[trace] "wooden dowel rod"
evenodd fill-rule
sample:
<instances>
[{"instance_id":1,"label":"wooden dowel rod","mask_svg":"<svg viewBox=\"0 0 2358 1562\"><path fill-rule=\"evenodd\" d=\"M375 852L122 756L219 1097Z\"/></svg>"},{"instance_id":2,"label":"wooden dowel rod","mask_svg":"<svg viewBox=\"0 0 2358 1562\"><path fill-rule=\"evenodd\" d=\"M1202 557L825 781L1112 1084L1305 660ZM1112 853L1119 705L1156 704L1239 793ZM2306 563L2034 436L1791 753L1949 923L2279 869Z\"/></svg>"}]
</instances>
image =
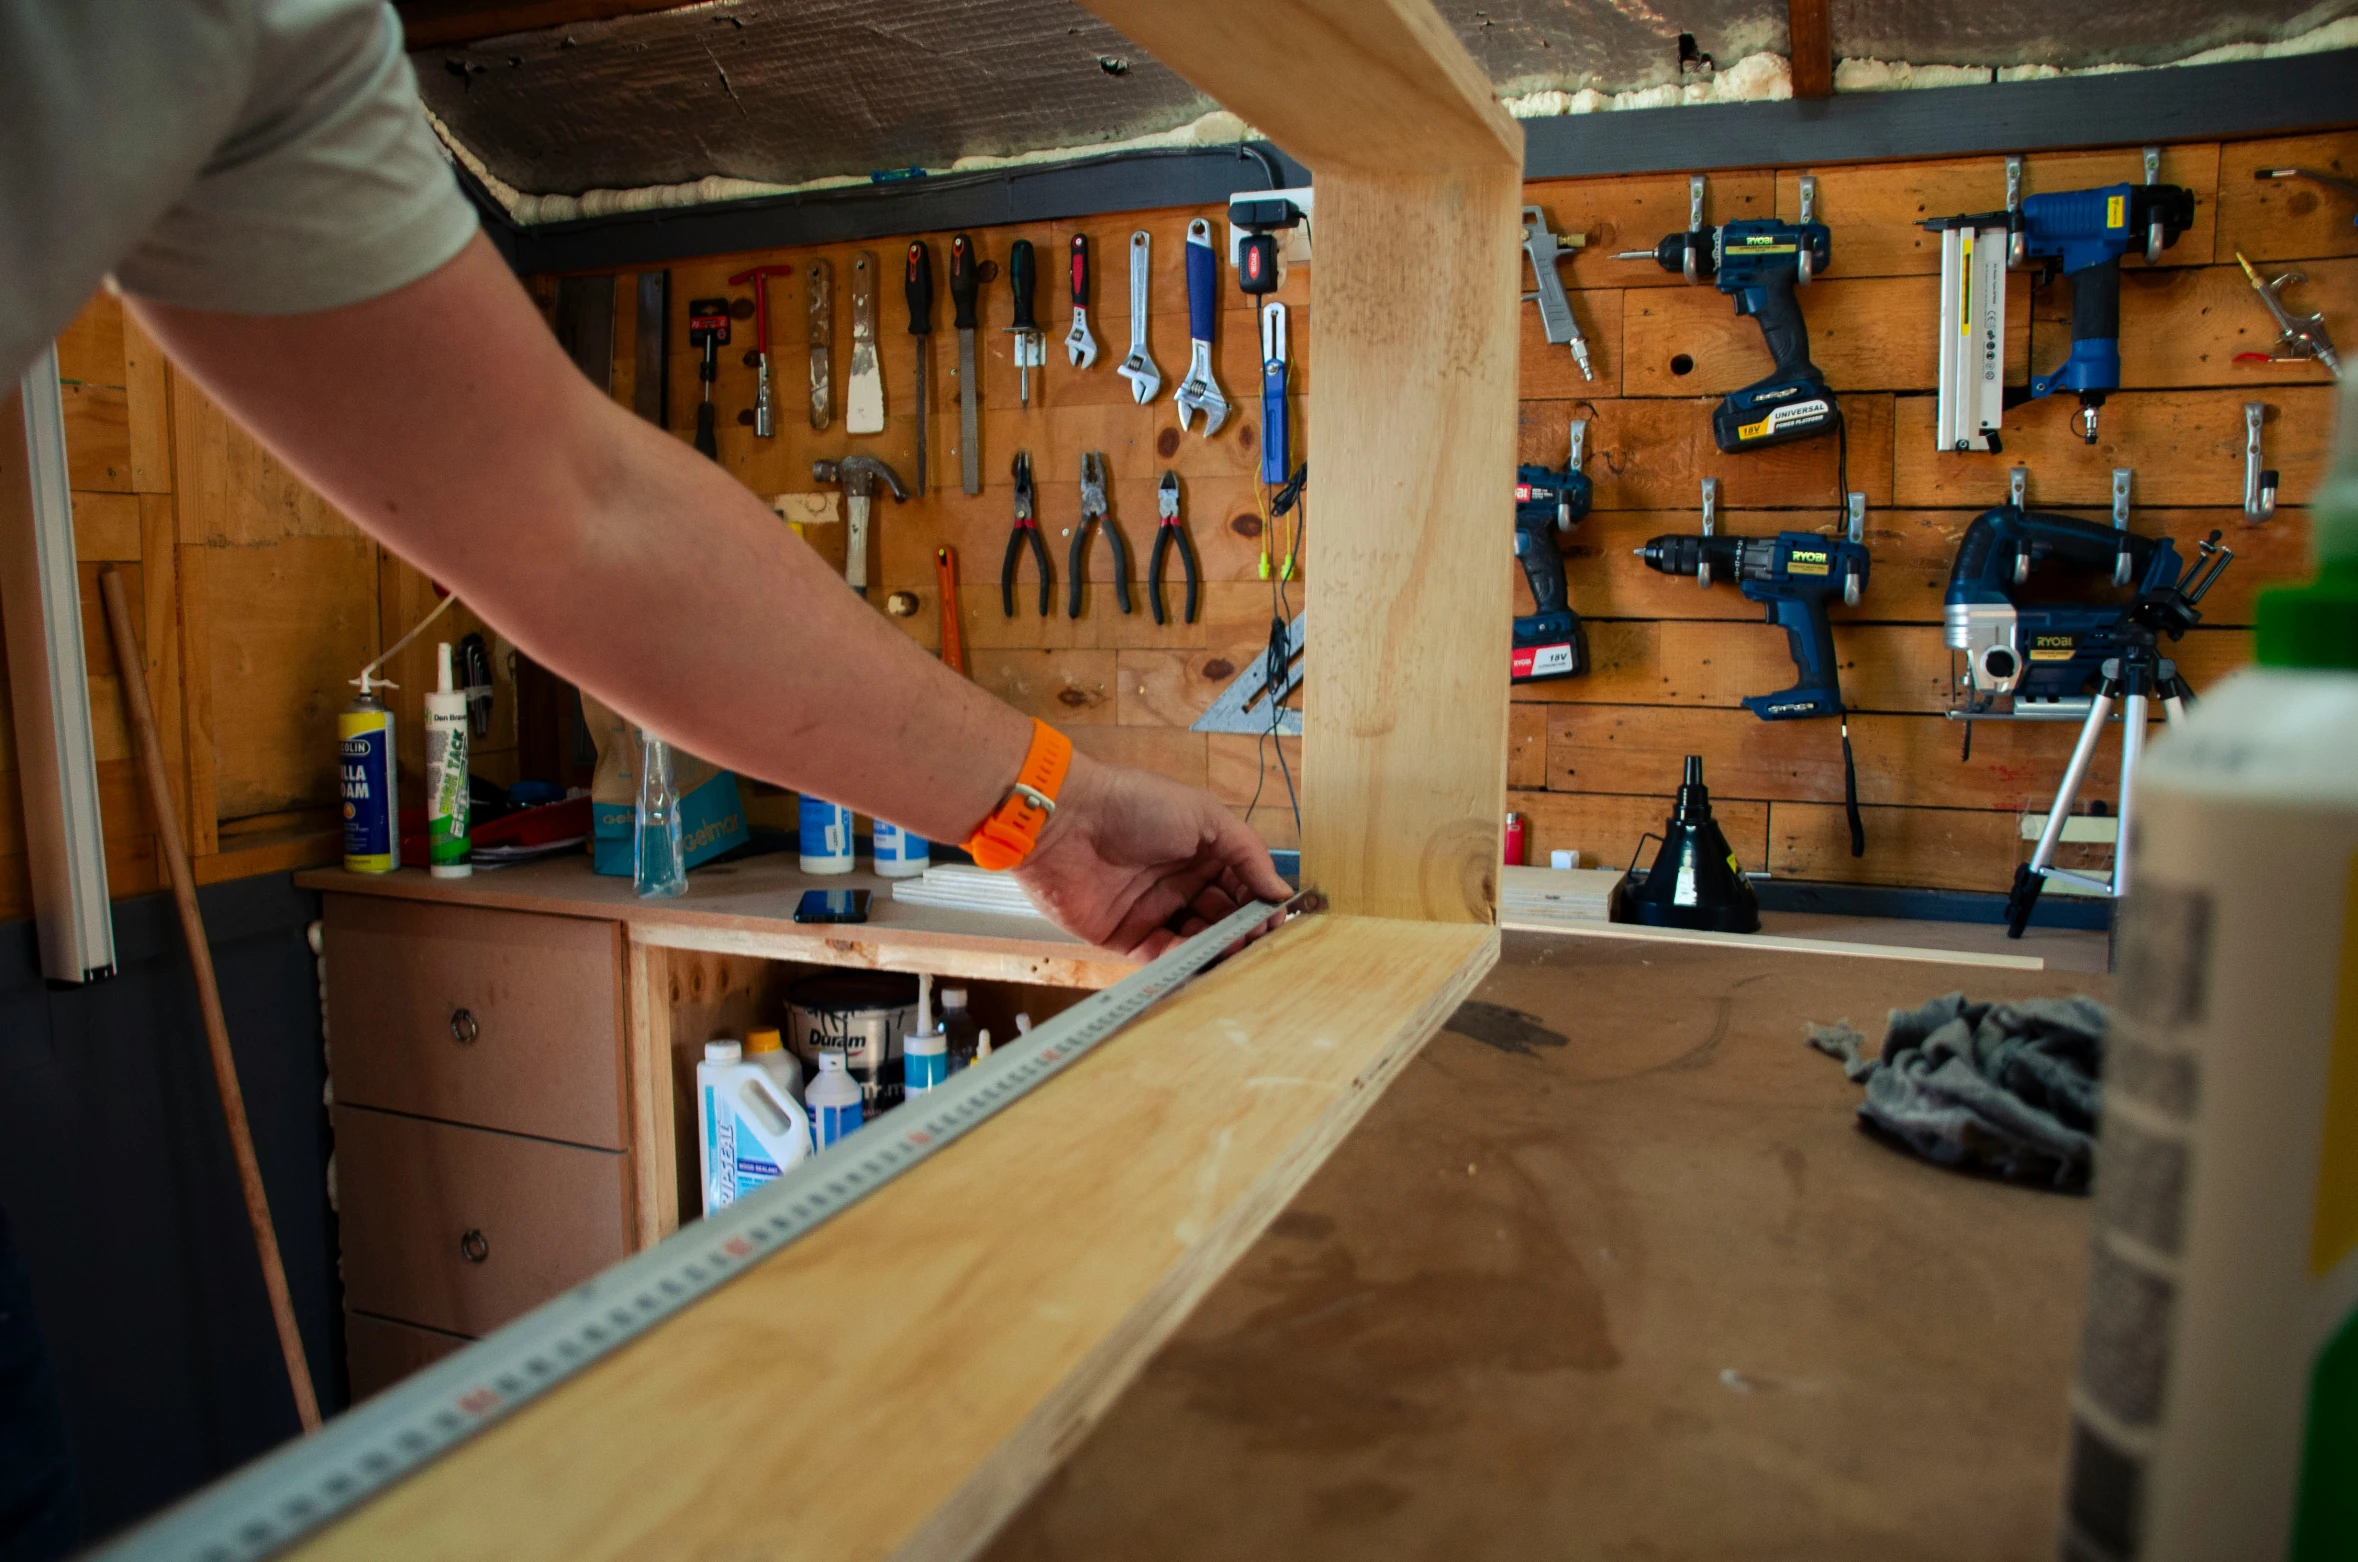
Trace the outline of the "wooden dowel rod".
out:
<instances>
[{"instance_id":1,"label":"wooden dowel rod","mask_svg":"<svg viewBox=\"0 0 2358 1562\"><path fill-rule=\"evenodd\" d=\"M300 1422L306 1433L320 1427L320 1413L295 1316L239 1084L191 870L177 822L178 814L154 720L130 609L119 572L110 566L99 573L101 590L157 835L159 854L166 863L196 983L212 1067L268 1296Z\"/></svg>"}]
</instances>

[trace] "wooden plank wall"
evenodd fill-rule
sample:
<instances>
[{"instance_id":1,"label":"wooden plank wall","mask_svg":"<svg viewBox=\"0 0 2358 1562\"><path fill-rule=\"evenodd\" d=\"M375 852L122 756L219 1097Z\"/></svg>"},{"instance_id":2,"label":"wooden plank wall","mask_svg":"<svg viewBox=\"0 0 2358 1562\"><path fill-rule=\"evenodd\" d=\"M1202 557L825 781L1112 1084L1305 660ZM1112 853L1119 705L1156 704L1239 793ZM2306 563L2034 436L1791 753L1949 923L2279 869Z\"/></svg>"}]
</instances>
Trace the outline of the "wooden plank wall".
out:
<instances>
[{"instance_id":1,"label":"wooden plank wall","mask_svg":"<svg viewBox=\"0 0 2358 1562\"><path fill-rule=\"evenodd\" d=\"M381 550L259 446L165 358L109 292L95 295L59 339L60 368L110 891L120 896L152 892L165 884L127 735L127 715L97 586L98 569L114 563L141 609L147 679L200 883L333 861L340 853L334 715L352 695L347 681L434 600L423 579ZM0 919L30 913L12 728L0 679ZM398 658L389 671L404 687L386 696L398 712L409 798L422 765L418 702L432 671L430 639ZM513 661L489 631L496 672L494 735L479 746L478 769L501 780L514 778ZM481 625L461 606L442 620L453 638Z\"/></svg>"},{"instance_id":2,"label":"wooden plank wall","mask_svg":"<svg viewBox=\"0 0 2358 1562\"><path fill-rule=\"evenodd\" d=\"M1587 417L1596 511L1564 540L1573 605L1587 618L1595 668L1588 677L1516 689L1509 746L1510 805L1530 816L1534 861L1556 846L1617 866L1661 820L1684 754L1701 754L1736 852L1783 878L1996 890L2026 853L2017 816L2045 806L2074 731L2044 724L1983 723L1964 762L1939 609L1950 557L1973 514L2006 498L2008 467L2027 464L2035 506L2106 517L2114 466L2134 468L2135 529L2192 542L2217 526L2239 556L2177 657L2199 688L2246 660L2255 593L2306 570L2308 499L2325 472L2333 394L2319 365L2237 363L2275 334L2233 259L2308 273L2290 297L2358 348L2358 238L2347 202L2312 185L2255 182L2254 169L2286 163L2358 170L2358 133L2166 148L2161 176L2197 191L2197 222L2156 268L2131 260L2122 288L2124 385L2104 410L2098 446L2079 442L2068 396L2013 411L2001 456L1938 455L1931 446L1939 246L1920 218L2003 206L2000 157L1712 174L1707 221L1798 212L1799 174L1814 171L1834 264L1803 296L1814 350L1847 413L1849 484L1869 494L1873 581L1862 605L1834 613L1870 850L1848 855L1838 737L1832 723L1760 723L1738 701L1793 682L1784 636L1734 591L1652 574L1630 552L1652 535L1697 529L1700 478L1719 478L1724 532L1835 528L1836 443L1829 439L1725 458L1708 436L1715 398L1769 370L1758 329L1717 292L1613 255L1685 226L1684 174L1530 182L1526 197L1588 245L1563 271L1596 358L1593 384L1523 315L1520 458L1561 464L1571 417ZM1237 412L1215 440L1180 433L1168 394L1187 364L1181 240L1192 210L972 230L981 257L1001 265L1018 236L1038 247L1050 362L1019 409L1003 276L983 288L983 495L958 491L954 340L944 293L933 338L932 493L901 506L878 500L871 598L908 591L921 606L901 627L928 647L938 643L933 547L958 548L961 621L975 679L1066 729L1084 750L1214 786L1272 840L1295 842L1274 750L1248 737L1199 736L1185 728L1265 640L1272 594L1257 574L1259 414L1252 309L1223 264L1217 373ZM888 284L880 313L888 424L878 437L811 431L804 413L805 301L798 278L770 284L778 433L753 437L749 322L740 322L717 382L721 463L761 494L808 490L811 460L861 450L912 470L911 344L897 278L904 240L712 256L672 267L669 426L686 437L698 391L685 307L745 267L832 258L837 279L836 386L848 363L850 257L871 248ZM1036 616L1027 572L1017 617L1002 616L996 577L1010 519L1009 463L1018 447L1032 451L1046 536L1061 582L1083 450L1105 450L1141 585L1160 470L1176 468L1208 580L1202 621L1163 629L1114 609L1107 546L1094 543L1084 617ZM1140 225L1154 236L1153 349L1166 378L1163 399L1140 409L1112 367L1128 343L1125 243ZM2058 363L2067 345L2068 291L2017 280L2010 312L2009 377ZM1071 370L1059 345L1069 317L1059 263L1076 229L1092 240L1098 366ZM2284 475L2277 518L2257 527L2241 521L2244 401L2267 403L2267 461ZM2141 178L2138 152L2032 154L2029 193ZM1277 296L1292 306L1293 385L1306 395L1317 379L1306 275L1293 271ZM635 289L620 286L613 395L631 403ZM2111 802L2114 764L2107 758L2088 794ZM1351 517L1320 512L1312 485L1312 536ZM924 234L943 274L950 235ZM840 533L817 539L839 563Z\"/></svg>"}]
</instances>

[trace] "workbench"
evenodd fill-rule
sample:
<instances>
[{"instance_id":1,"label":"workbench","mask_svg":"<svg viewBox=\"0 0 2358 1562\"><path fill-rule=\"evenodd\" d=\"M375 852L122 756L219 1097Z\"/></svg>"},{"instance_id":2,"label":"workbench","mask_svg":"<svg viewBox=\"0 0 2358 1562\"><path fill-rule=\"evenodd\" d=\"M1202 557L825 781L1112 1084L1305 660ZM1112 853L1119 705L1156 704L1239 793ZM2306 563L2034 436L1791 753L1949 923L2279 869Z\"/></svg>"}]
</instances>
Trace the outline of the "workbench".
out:
<instances>
[{"instance_id":1,"label":"workbench","mask_svg":"<svg viewBox=\"0 0 2358 1562\"><path fill-rule=\"evenodd\" d=\"M2085 1267L2086 1201L1957 1175L1890 1149L1855 1126L1859 1088L1802 1040L1806 1022L1847 1018L1878 1040L1885 1011L1962 987L1977 997L2108 993L2108 978L1809 954L1678 947L1574 935L1509 934L1502 961L987 1551L993 1562L1185 1559L1723 1557L1999 1559L2051 1555Z\"/></svg>"},{"instance_id":2,"label":"workbench","mask_svg":"<svg viewBox=\"0 0 2358 1562\"><path fill-rule=\"evenodd\" d=\"M597 876L576 856L447 880L410 868L383 876L312 870L297 881L323 894L325 986L348 1366L355 1399L388 1385L666 1235L698 1212L693 1077L706 1040L785 1022L786 987L829 966L921 973L969 985L978 1022L1008 1037L1017 1011L1041 1020L1135 967L1038 920L902 904L875 874L807 876L782 852L697 868L680 899L640 901L627 878ZM796 925L791 913L809 888L871 890L870 922L851 926Z\"/></svg>"}]
</instances>

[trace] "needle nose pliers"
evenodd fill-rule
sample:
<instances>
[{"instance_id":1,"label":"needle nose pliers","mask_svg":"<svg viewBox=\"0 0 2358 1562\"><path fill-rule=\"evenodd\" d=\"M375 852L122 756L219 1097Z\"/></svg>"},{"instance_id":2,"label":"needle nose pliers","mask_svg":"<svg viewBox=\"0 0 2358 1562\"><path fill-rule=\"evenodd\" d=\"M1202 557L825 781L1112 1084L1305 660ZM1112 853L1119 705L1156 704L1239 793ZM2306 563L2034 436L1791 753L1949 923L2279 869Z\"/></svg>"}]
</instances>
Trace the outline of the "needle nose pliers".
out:
<instances>
[{"instance_id":1,"label":"needle nose pliers","mask_svg":"<svg viewBox=\"0 0 2358 1562\"><path fill-rule=\"evenodd\" d=\"M1015 583L1020 558L1027 541L1039 573L1039 614L1044 617L1050 612L1051 579L1049 557L1035 517L1035 493L1028 451L1018 451L1014 461L1014 521L1003 562L1001 575L1003 614L1009 618L1015 617Z\"/></svg>"},{"instance_id":2,"label":"needle nose pliers","mask_svg":"<svg viewBox=\"0 0 2358 1562\"><path fill-rule=\"evenodd\" d=\"M1175 471L1166 470L1157 484L1159 520L1156 537L1150 556L1149 600L1156 624L1167 623L1162 587L1165 562L1174 542L1180 555L1185 576L1185 622L1192 624L1197 619L1200 571L1192 541L1179 518L1179 484Z\"/></svg>"},{"instance_id":3,"label":"needle nose pliers","mask_svg":"<svg viewBox=\"0 0 2358 1562\"><path fill-rule=\"evenodd\" d=\"M1082 499L1080 521L1075 528L1069 554L1068 617L1075 619L1081 617L1087 542L1093 523L1104 532L1112 548L1114 559L1114 588L1121 613L1128 614L1134 612L1128 578L1130 564L1126 544L1118 528L1109 517L1106 493L1106 465L1101 451L1084 454L1081 481Z\"/></svg>"}]
</instances>

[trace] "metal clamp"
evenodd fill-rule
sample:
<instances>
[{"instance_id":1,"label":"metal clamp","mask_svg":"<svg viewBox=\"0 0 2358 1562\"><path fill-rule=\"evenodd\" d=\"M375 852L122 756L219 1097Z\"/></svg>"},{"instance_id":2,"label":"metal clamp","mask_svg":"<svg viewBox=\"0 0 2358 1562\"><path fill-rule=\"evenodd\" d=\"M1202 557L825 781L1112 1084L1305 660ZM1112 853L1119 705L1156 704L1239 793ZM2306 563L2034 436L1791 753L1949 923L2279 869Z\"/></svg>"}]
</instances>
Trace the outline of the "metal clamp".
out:
<instances>
[{"instance_id":1,"label":"metal clamp","mask_svg":"<svg viewBox=\"0 0 2358 1562\"><path fill-rule=\"evenodd\" d=\"M449 1021L449 1030L454 1041L462 1045L470 1045L477 1041L480 1033L478 1022L468 1008L461 1007L454 1010Z\"/></svg>"},{"instance_id":2,"label":"metal clamp","mask_svg":"<svg viewBox=\"0 0 2358 1562\"><path fill-rule=\"evenodd\" d=\"M2158 202L2149 223L2145 257L2149 264L2157 264L2169 239L2159 213ZM2143 183L2149 187L2159 183L2162 148L2157 145L2149 145L2142 148Z\"/></svg>"},{"instance_id":3,"label":"metal clamp","mask_svg":"<svg viewBox=\"0 0 2358 1562\"><path fill-rule=\"evenodd\" d=\"M1705 199L1705 176L1698 174L1689 176L1689 217L1688 232L1690 236L1698 234L1704 229ZM1691 284L1699 283L1698 245L1691 241L1684 246L1682 268L1685 280Z\"/></svg>"},{"instance_id":4,"label":"metal clamp","mask_svg":"<svg viewBox=\"0 0 2358 1562\"><path fill-rule=\"evenodd\" d=\"M1806 226L1814 220L1814 209L1818 183L1814 175L1802 174L1799 179L1800 207L1800 222ZM1811 245L1805 239L1796 249L1797 283L1806 286L1813 280L1814 268Z\"/></svg>"},{"instance_id":5,"label":"metal clamp","mask_svg":"<svg viewBox=\"0 0 2358 1562\"><path fill-rule=\"evenodd\" d=\"M1719 481L1716 477L1701 478L1701 534L1707 538L1715 534ZM1708 550L1699 550L1697 577L1700 586L1708 591L1712 578Z\"/></svg>"},{"instance_id":6,"label":"metal clamp","mask_svg":"<svg viewBox=\"0 0 2358 1562\"><path fill-rule=\"evenodd\" d=\"M2027 466L2018 465L2011 468L2009 478L2009 503L2013 508L2022 509L2027 507L2027 491L2028 471Z\"/></svg>"},{"instance_id":7,"label":"metal clamp","mask_svg":"<svg viewBox=\"0 0 2358 1562\"><path fill-rule=\"evenodd\" d=\"M1852 491L1846 495L1848 541L1858 545L1864 545L1867 496L1864 492ZM1862 595L1861 577L1854 571L1846 572L1843 593L1845 604L1856 608Z\"/></svg>"},{"instance_id":8,"label":"metal clamp","mask_svg":"<svg viewBox=\"0 0 2358 1562\"><path fill-rule=\"evenodd\" d=\"M2009 219L2008 245L2006 262L2008 269L2019 269L2027 260L2027 239L2026 226L2020 217L2023 194L2024 161L2020 155L2005 158L2006 208Z\"/></svg>"},{"instance_id":9,"label":"metal clamp","mask_svg":"<svg viewBox=\"0 0 2358 1562\"><path fill-rule=\"evenodd\" d=\"M1586 438L1589 420L1585 418L1570 419L1569 426L1567 469L1574 471L1580 470L1584 464Z\"/></svg>"},{"instance_id":10,"label":"metal clamp","mask_svg":"<svg viewBox=\"0 0 2358 1562\"><path fill-rule=\"evenodd\" d=\"M2266 409L2262 402L2248 402L2244 407L2246 436L2245 447L2246 464L2243 509L2247 521L2258 522L2270 519L2275 511L2280 476L2276 470L2263 468L2262 431Z\"/></svg>"},{"instance_id":11,"label":"metal clamp","mask_svg":"<svg viewBox=\"0 0 2358 1562\"><path fill-rule=\"evenodd\" d=\"M2132 468L2115 468L2112 475L2112 519L2115 529L2123 534L2122 545L2117 555L2113 579L2114 585L2125 587L2131 583L2132 561L2126 536L2129 524Z\"/></svg>"}]
</instances>

